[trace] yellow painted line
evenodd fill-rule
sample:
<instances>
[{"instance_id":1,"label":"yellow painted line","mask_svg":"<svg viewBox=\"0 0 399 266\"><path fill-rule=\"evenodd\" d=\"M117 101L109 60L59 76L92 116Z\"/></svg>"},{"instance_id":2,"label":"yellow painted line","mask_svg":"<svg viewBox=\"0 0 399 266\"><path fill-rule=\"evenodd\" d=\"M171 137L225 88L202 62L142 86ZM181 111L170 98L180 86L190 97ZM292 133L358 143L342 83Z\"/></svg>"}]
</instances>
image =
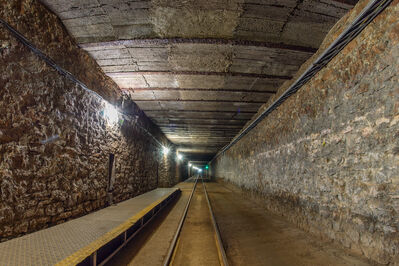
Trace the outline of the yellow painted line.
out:
<instances>
[{"instance_id":1,"label":"yellow painted line","mask_svg":"<svg viewBox=\"0 0 399 266\"><path fill-rule=\"evenodd\" d=\"M124 232L128 229L148 213L159 204L165 200L171 195L179 190L177 187L172 193L166 195L145 208L138 213L131 217L123 223L113 229L97 239L86 246L80 249L56 264L58 266L71 265L75 265L81 262L106 244Z\"/></svg>"}]
</instances>

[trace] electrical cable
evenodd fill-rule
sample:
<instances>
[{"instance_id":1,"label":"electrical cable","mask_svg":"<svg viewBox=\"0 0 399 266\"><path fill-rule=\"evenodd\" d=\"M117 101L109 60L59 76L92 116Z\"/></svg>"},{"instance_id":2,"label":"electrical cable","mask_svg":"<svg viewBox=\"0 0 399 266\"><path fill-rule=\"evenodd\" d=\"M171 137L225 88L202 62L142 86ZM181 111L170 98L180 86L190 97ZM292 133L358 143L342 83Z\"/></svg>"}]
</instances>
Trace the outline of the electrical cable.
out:
<instances>
[{"instance_id":1,"label":"electrical cable","mask_svg":"<svg viewBox=\"0 0 399 266\"><path fill-rule=\"evenodd\" d=\"M84 90L92 94L101 100L111 105L113 105L96 92L88 88L84 83L79 80L72 74L60 66L53 60L39 49L32 44L27 38L15 29L9 24L7 22L0 18L0 24L4 26L11 34L13 36L20 42L28 48L37 56L54 69L61 75L65 77L71 81L76 84ZM164 148L164 146L158 139L145 128L138 123L134 123L139 127L159 145ZM123 112L117 108L114 108L122 115L130 119L132 115Z\"/></svg>"},{"instance_id":2,"label":"electrical cable","mask_svg":"<svg viewBox=\"0 0 399 266\"><path fill-rule=\"evenodd\" d=\"M357 17L329 46L307 69L284 93L265 110L259 115L235 137L234 137L232 141L221 149L212 159L209 163L211 163L222 154L229 149L241 139L267 116L285 101L289 97L295 93L317 73L329 63L347 44L360 34L361 31L394 0L374 0L369 3L361 12Z\"/></svg>"}]
</instances>

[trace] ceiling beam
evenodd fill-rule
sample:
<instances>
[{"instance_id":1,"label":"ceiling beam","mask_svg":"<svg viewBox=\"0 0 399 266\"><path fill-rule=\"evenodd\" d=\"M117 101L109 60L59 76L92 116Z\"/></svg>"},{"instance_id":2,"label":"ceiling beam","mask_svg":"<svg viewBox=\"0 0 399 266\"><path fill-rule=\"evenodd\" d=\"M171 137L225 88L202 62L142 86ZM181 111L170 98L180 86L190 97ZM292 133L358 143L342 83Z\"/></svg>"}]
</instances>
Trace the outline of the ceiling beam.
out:
<instances>
[{"instance_id":1,"label":"ceiling beam","mask_svg":"<svg viewBox=\"0 0 399 266\"><path fill-rule=\"evenodd\" d=\"M247 120L225 120L205 119L194 119L178 120L158 119L154 122L161 123L169 123L175 125L179 124L196 125L208 124L221 125L227 125L225 124L232 125L243 125L249 121Z\"/></svg>"},{"instance_id":2,"label":"ceiling beam","mask_svg":"<svg viewBox=\"0 0 399 266\"><path fill-rule=\"evenodd\" d=\"M165 133L168 138L174 139L178 139L180 138L182 133ZM198 133L200 134L187 135L183 135L183 137L200 137L213 138L210 136L202 135L205 133ZM233 138L236 134L232 135L222 135L221 134L213 136L219 138L223 137L225 139L229 139Z\"/></svg>"},{"instance_id":3,"label":"ceiling beam","mask_svg":"<svg viewBox=\"0 0 399 266\"><path fill-rule=\"evenodd\" d=\"M129 72L106 72L107 75L112 78L125 77L137 75L191 75L214 76L233 76L246 77L257 78L272 79L289 80L293 77L289 76L272 75L266 74L249 73L239 72L216 72L194 71L131 71Z\"/></svg>"},{"instance_id":4,"label":"ceiling beam","mask_svg":"<svg viewBox=\"0 0 399 266\"><path fill-rule=\"evenodd\" d=\"M211 119L228 119L247 120L251 119L254 115L251 113L244 113L230 112L232 113L226 112L227 113L221 112L215 113L209 112L203 111L205 112L170 112L167 110L163 111L165 112L157 112L145 111L145 112L148 117L157 118L163 118L161 117L173 119L186 118L186 117L196 119L196 118Z\"/></svg>"},{"instance_id":5,"label":"ceiling beam","mask_svg":"<svg viewBox=\"0 0 399 266\"><path fill-rule=\"evenodd\" d=\"M332 0L333 2L337 2L342 3L353 6L357 4L359 0Z\"/></svg>"},{"instance_id":6,"label":"ceiling beam","mask_svg":"<svg viewBox=\"0 0 399 266\"><path fill-rule=\"evenodd\" d=\"M212 137L205 135L197 135L187 136L179 137L181 136L167 135L168 139L172 141L179 141L181 142L189 140L193 140L193 143L198 142L203 142L205 139L207 143L208 142L213 142L217 140L220 141L227 141L231 140L234 136L220 136L222 135L216 136L212 136Z\"/></svg>"},{"instance_id":7,"label":"ceiling beam","mask_svg":"<svg viewBox=\"0 0 399 266\"><path fill-rule=\"evenodd\" d=\"M179 120L177 121L194 120L208 120L227 121L243 121L245 122L251 119L249 118L226 118L208 117L186 117L188 116L183 117L179 117L163 116L148 116L152 119L158 121L166 120L170 121L174 121Z\"/></svg>"},{"instance_id":8,"label":"ceiling beam","mask_svg":"<svg viewBox=\"0 0 399 266\"><path fill-rule=\"evenodd\" d=\"M169 134L165 132L164 132L168 137L169 138L173 139L174 138L194 137L206 137L211 139L212 138L219 138L230 139L236 135L234 134L230 134L228 135L220 133L216 134L214 134L210 135L208 131L208 134L204 133L197 133L188 135L184 135L184 133L179 133L177 137L176 135L178 134Z\"/></svg>"},{"instance_id":9,"label":"ceiling beam","mask_svg":"<svg viewBox=\"0 0 399 266\"><path fill-rule=\"evenodd\" d=\"M221 128L214 129L205 127L201 128L192 128L188 129L180 128L175 128L167 129L165 128L161 131L165 134L174 135L183 135L185 136L201 134L215 135L219 135L223 134L224 136L228 136L232 135L235 136L242 128L243 127L219 129ZM206 123L205 126L209 126ZM218 124L214 125L218 127ZM190 130L189 132L186 130Z\"/></svg>"},{"instance_id":10,"label":"ceiling beam","mask_svg":"<svg viewBox=\"0 0 399 266\"><path fill-rule=\"evenodd\" d=\"M165 129L169 129L167 130L174 129L179 130L184 129L188 130L189 129L200 128L219 129L225 130L230 129L242 129L242 126L240 125L221 125L215 124L211 125L201 124L194 124L190 125L184 124L175 125L167 124L158 124L158 125L162 130Z\"/></svg>"},{"instance_id":11,"label":"ceiling beam","mask_svg":"<svg viewBox=\"0 0 399 266\"><path fill-rule=\"evenodd\" d=\"M159 110L155 110L147 109L149 110L144 110L142 111L149 112L159 112L163 113L166 112L179 112L177 113L184 112L193 112L204 113L202 112L211 113L229 113L234 114L239 113L254 114L258 112L246 111L241 111L239 112L235 111L231 111L225 110L227 111L219 110L211 110L207 111L199 110L183 110L177 109Z\"/></svg>"},{"instance_id":12,"label":"ceiling beam","mask_svg":"<svg viewBox=\"0 0 399 266\"><path fill-rule=\"evenodd\" d=\"M197 133L228 133L235 134L241 129L240 127L232 128L214 128L198 127L196 128L191 128L189 132L187 131L183 128L163 128L162 132L175 133L182 133L186 134Z\"/></svg>"},{"instance_id":13,"label":"ceiling beam","mask_svg":"<svg viewBox=\"0 0 399 266\"><path fill-rule=\"evenodd\" d=\"M201 125L206 126L204 125L215 126L223 126L227 124L222 122L218 123L214 123L207 121L203 121L208 123L203 123L199 121L189 123L191 122L189 121L172 121L168 122L164 121L157 121L157 124L164 126L166 122L167 123L172 126L175 125L189 125L187 126L194 125ZM234 125L241 126L241 127L245 125L246 121L239 123L228 123L228 125Z\"/></svg>"},{"instance_id":14,"label":"ceiling beam","mask_svg":"<svg viewBox=\"0 0 399 266\"><path fill-rule=\"evenodd\" d=\"M224 129L218 128L208 128L204 127L200 128L199 127L195 128L191 128L189 133L187 130L188 129L180 128L171 129L163 128L162 131L168 134L180 134L178 133L190 134L190 132L192 132L197 133L195 132L202 133L206 132L210 133L214 133L227 132L237 134L242 128L243 127L229 128L222 128ZM210 129L206 131L201 131L206 129Z\"/></svg>"},{"instance_id":15,"label":"ceiling beam","mask_svg":"<svg viewBox=\"0 0 399 266\"><path fill-rule=\"evenodd\" d=\"M221 138L226 139L230 139L235 136L233 135L228 135L220 134L216 135L216 134L211 135L203 133L200 133L196 134L186 135L180 136L179 134L179 136L171 134L167 137L171 139L178 138L176 139L193 138L205 138L203 137L210 139Z\"/></svg>"},{"instance_id":16,"label":"ceiling beam","mask_svg":"<svg viewBox=\"0 0 399 266\"><path fill-rule=\"evenodd\" d=\"M177 145L185 144L189 144L206 145L204 144L213 145L222 145L222 146L226 144L226 141L228 141L228 139L222 139L213 141L209 141L207 140L209 139L205 138L201 141L193 142L193 140L191 139L173 139L172 141ZM231 141L231 138L230 139Z\"/></svg>"},{"instance_id":17,"label":"ceiling beam","mask_svg":"<svg viewBox=\"0 0 399 266\"><path fill-rule=\"evenodd\" d=\"M181 149L186 148L214 148L214 146L213 145L201 144L202 145L196 144L192 144L194 145L179 145L178 148L183 148Z\"/></svg>"},{"instance_id":18,"label":"ceiling beam","mask_svg":"<svg viewBox=\"0 0 399 266\"><path fill-rule=\"evenodd\" d=\"M198 91L219 92L224 92L245 93L257 93L272 94L276 94L276 91L260 90L247 90L237 89L239 90L231 89L225 89L213 88L215 89L207 88L184 88L174 87L176 88L170 87L163 87L165 88L157 87L148 87L144 88L125 88L121 90L126 91Z\"/></svg>"},{"instance_id":19,"label":"ceiling beam","mask_svg":"<svg viewBox=\"0 0 399 266\"><path fill-rule=\"evenodd\" d=\"M180 135L187 136L209 136L224 137L229 138L234 137L237 133L236 131L231 133L226 131L215 131L201 132L193 131L193 133L189 133L191 135L186 135L188 134L187 132L183 131L175 132L171 132L166 131L163 133L169 136L169 137L182 136ZM204 135L207 134L209 135ZM225 133L226 132L228 133Z\"/></svg>"},{"instance_id":20,"label":"ceiling beam","mask_svg":"<svg viewBox=\"0 0 399 266\"><path fill-rule=\"evenodd\" d=\"M267 101L247 101L227 100L200 100L192 99L188 100L174 99L133 99L134 102L206 102L225 103L235 103L254 104L263 104Z\"/></svg>"},{"instance_id":21,"label":"ceiling beam","mask_svg":"<svg viewBox=\"0 0 399 266\"><path fill-rule=\"evenodd\" d=\"M263 47L267 48L288 50L293 51L311 53L315 53L317 49L310 47L280 43L265 42L259 41L235 40L230 40L218 38L168 38L164 39L158 38L154 38L150 39L142 39L122 40L106 42L90 43L82 44L78 45L82 48L87 49L99 47L111 47L119 45L128 46L136 46L157 45L180 44L200 44L221 45L244 46ZM335 0L341 2L355 2L350 0L343 1Z\"/></svg>"}]
</instances>

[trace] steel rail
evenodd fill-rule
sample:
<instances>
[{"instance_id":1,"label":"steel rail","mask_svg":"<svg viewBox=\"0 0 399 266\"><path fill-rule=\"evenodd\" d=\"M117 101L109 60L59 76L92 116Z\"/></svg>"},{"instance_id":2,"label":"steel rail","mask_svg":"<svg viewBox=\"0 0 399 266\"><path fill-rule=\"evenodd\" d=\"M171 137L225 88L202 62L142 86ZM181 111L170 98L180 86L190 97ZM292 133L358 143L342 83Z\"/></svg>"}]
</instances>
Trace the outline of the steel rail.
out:
<instances>
[{"instance_id":1,"label":"steel rail","mask_svg":"<svg viewBox=\"0 0 399 266\"><path fill-rule=\"evenodd\" d=\"M347 44L360 34L361 31L394 0L372 0L368 4L355 19L328 47L306 70L284 93L265 110L259 115L247 126L228 144L221 149L213 158L209 163L211 163L222 154L229 149L241 139L267 116L279 106L288 98L295 93L333 59Z\"/></svg>"},{"instance_id":2,"label":"steel rail","mask_svg":"<svg viewBox=\"0 0 399 266\"><path fill-rule=\"evenodd\" d=\"M230 265L228 263L227 257L225 252L220 234L220 232L215 218L213 213L211 204L209 199L207 190L205 185L203 179L201 179L204 190L205 195L209 210L213 226L215 231L216 237L217 246L219 250L219 253L222 265L226 266Z\"/></svg>"},{"instance_id":3,"label":"steel rail","mask_svg":"<svg viewBox=\"0 0 399 266\"><path fill-rule=\"evenodd\" d=\"M193 195L195 191L199 176L198 174L189 198L188 200L181 219L171 244L168 251L167 255L164 260L163 263L164 266L168 266L170 263L174 253L178 239L180 235L183 225L187 215L188 211Z\"/></svg>"}]
</instances>

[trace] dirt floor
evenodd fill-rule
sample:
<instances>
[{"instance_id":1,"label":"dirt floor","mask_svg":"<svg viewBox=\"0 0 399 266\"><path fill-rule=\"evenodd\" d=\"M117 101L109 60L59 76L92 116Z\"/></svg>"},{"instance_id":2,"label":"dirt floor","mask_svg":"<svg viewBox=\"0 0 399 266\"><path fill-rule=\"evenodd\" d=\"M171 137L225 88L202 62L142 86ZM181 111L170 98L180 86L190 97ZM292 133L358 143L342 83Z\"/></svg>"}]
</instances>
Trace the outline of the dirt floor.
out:
<instances>
[{"instance_id":1,"label":"dirt floor","mask_svg":"<svg viewBox=\"0 0 399 266\"><path fill-rule=\"evenodd\" d=\"M282 218L266 211L258 204L248 199L243 198L240 193L231 190L219 183L206 183L210 199L230 265L271 265L275 266L288 265L376 265L363 258L352 254L329 242L321 241L294 226ZM176 185L182 189L182 194L178 200L166 209L156 218L112 260L106 265L162 265L192 189L193 183L185 182ZM201 183L199 182L191 203L189 211L174 256L172 265L220 265L216 250L215 237L210 218L207 204Z\"/></svg>"},{"instance_id":2,"label":"dirt floor","mask_svg":"<svg viewBox=\"0 0 399 266\"><path fill-rule=\"evenodd\" d=\"M292 265L373 265L368 260L361 258L343 250L329 242L323 242L311 236L284 220L284 218L274 215L266 211L259 205L252 201L243 198L237 193L218 183L207 183L207 188L215 217L217 221L227 256L231 265L271 265L275 266Z\"/></svg>"}]
</instances>

